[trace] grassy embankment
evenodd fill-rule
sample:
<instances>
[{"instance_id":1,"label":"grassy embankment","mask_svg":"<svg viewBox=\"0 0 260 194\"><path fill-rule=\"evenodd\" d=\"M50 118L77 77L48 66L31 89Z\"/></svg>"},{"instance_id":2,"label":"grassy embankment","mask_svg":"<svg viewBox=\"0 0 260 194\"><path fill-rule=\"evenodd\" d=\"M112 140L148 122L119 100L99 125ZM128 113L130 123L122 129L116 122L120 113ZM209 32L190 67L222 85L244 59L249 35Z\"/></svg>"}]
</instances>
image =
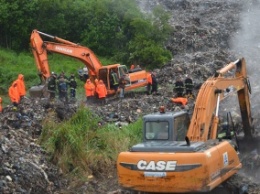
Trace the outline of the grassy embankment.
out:
<instances>
[{"instance_id":1,"label":"grassy embankment","mask_svg":"<svg viewBox=\"0 0 260 194\"><path fill-rule=\"evenodd\" d=\"M43 122L43 132L39 142L47 151L50 155L50 159L62 169L64 173L80 175L89 175L95 171L99 171L101 167L103 170L115 165L117 154L121 151L126 150L132 145L140 141L141 137L142 122L140 120L135 123L120 129L112 124L107 125L100 127L98 123L99 118L93 114L90 110L84 107L81 107L73 118L62 123L58 123L48 118ZM37 75L37 69L35 65L34 59L31 53L20 53L18 54L11 51L0 50L0 95L3 99L3 106L10 104L8 96L8 89L11 84L17 77L20 72L25 76L25 80L27 91L31 86L39 84L40 81ZM51 71L58 73L64 71L68 75L73 72L77 75L78 69L84 67L83 63L71 58L53 54L49 56L49 63ZM84 98L83 82L78 79L78 83L77 98ZM103 64L112 64L108 62L100 59Z\"/></svg>"},{"instance_id":2,"label":"grassy embankment","mask_svg":"<svg viewBox=\"0 0 260 194\"><path fill-rule=\"evenodd\" d=\"M47 118L44 125L44 129L41 137L40 142L46 149L48 153L51 153L51 160L61 168L66 173L80 175L86 177L94 172L95 174L106 173L115 167L117 156L121 151L125 151L129 149L131 145L141 141L142 129L142 123L141 119L130 125L119 128L113 124L109 124L102 126L98 126L99 118L92 113L88 108L80 108L73 118L58 125L51 119Z\"/></svg>"}]
</instances>

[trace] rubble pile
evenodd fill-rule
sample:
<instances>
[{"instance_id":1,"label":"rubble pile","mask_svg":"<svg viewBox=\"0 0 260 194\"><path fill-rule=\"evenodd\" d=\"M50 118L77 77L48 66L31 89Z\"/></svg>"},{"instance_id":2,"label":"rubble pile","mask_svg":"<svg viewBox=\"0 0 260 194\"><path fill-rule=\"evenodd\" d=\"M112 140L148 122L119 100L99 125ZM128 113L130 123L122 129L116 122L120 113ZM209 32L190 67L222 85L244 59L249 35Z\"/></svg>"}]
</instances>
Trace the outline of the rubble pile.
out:
<instances>
[{"instance_id":1,"label":"rubble pile","mask_svg":"<svg viewBox=\"0 0 260 194\"><path fill-rule=\"evenodd\" d=\"M25 98L16 110L13 106L8 106L3 109L3 113L0 114L0 157L0 193L40 193L53 193L60 186L59 179L60 174L57 168L52 163L48 162L47 155L43 149L37 144L37 138L41 135L42 126L41 122L45 119L47 112L42 103L37 100L32 100Z\"/></svg>"}]
</instances>

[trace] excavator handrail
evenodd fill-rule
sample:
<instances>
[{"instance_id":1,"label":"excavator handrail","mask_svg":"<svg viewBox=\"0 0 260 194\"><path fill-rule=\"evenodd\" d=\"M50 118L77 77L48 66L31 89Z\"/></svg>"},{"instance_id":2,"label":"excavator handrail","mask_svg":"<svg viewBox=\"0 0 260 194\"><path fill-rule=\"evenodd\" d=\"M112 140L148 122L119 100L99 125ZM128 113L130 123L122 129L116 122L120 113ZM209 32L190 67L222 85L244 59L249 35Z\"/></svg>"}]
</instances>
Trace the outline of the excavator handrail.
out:
<instances>
[{"instance_id":1,"label":"excavator handrail","mask_svg":"<svg viewBox=\"0 0 260 194\"><path fill-rule=\"evenodd\" d=\"M243 58L234 62L230 63L221 69L217 71L215 75L204 82L204 83L201 87L197 96L193 114L191 120L187 134L190 141L206 141L209 139L217 139L217 129L219 121L218 112L219 105L220 101L224 99L224 94L227 89L233 88L237 93L241 114L245 136L248 138L252 137L252 128L251 107L249 97L249 89L247 73L246 68L246 64L244 58ZM235 76L226 75L231 73L232 70L235 70Z\"/></svg>"}]
</instances>

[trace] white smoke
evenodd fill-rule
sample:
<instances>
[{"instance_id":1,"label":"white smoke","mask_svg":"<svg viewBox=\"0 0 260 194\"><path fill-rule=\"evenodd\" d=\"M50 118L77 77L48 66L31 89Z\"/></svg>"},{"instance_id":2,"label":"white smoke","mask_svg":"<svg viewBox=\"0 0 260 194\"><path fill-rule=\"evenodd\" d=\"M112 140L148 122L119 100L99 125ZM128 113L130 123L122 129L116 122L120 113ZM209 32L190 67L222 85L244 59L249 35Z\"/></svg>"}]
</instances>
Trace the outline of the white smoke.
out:
<instances>
[{"instance_id":1,"label":"white smoke","mask_svg":"<svg viewBox=\"0 0 260 194\"><path fill-rule=\"evenodd\" d=\"M254 80L254 77L260 73L259 66L258 64L260 60L260 21L259 23L260 15L260 0L256 0L252 2L250 2L246 1L245 5L242 7L244 7L244 11L240 15L240 27L238 31L236 32L231 41L231 47L235 54L236 52L238 56L246 58L248 73Z\"/></svg>"},{"instance_id":2,"label":"white smoke","mask_svg":"<svg viewBox=\"0 0 260 194\"><path fill-rule=\"evenodd\" d=\"M259 23L260 15L260 0L252 0L250 1L244 1L243 11L240 15L240 23L239 30L236 32L231 41L231 45L233 52L237 54L239 58L240 57L244 57L246 61L248 74L250 81L252 89L251 104L253 108L254 116L260 118L259 114L260 100L259 96L260 94L260 80L259 82L260 74L260 65L259 67L260 59L260 21Z\"/></svg>"},{"instance_id":3,"label":"white smoke","mask_svg":"<svg viewBox=\"0 0 260 194\"><path fill-rule=\"evenodd\" d=\"M244 1L243 9L244 7L243 13L240 13L240 23L239 30L235 34L231 41L232 50L240 57L244 57L246 61L247 65L247 69L249 80L250 80L252 93L250 99L251 97L252 116L254 119L254 126L255 130L260 132L260 80L260 64L259 66L260 60L260 20L259 22L260 16L260 0L253 0L249 1ZM259 169L254 169L257 171L251 175L257 179L257 173L259 173ZM259 143L257 147L254 148L260 151ZM251 176L249 172L245 172L247 176ZM260 180L254 180L258 182Z\"/></svg>"}]
</instances>

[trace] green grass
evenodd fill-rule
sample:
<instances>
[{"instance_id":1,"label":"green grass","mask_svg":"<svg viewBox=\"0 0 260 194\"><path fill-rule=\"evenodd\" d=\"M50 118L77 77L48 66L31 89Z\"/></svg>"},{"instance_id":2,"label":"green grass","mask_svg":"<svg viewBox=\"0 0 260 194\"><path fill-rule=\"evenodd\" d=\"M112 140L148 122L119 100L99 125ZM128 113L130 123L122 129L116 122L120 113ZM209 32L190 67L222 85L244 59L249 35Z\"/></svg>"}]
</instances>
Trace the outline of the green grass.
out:
<instances>
[{"instance_id":1,"label":"green grass","mask_svg":"<svg viewBox=\"0 0 260 194\"><path fill-rule=\"evenodd\" d=\"M53 117L48 117L44 123L43 132L38 142L47 150L51 157L51 160L61 168L66 173L76 172L82 174L90 174L93 172L102 171L115 165L118 154L122 151L126 151L134 144L141 141L142 133L142 123L141 119L130 125L120 128L112 124L108 124L103 126L98 126L99 118L94 115L88 108L81 107L71 119L58 125L55 121L48 119Z\"/></svg>"}]
</instances>

